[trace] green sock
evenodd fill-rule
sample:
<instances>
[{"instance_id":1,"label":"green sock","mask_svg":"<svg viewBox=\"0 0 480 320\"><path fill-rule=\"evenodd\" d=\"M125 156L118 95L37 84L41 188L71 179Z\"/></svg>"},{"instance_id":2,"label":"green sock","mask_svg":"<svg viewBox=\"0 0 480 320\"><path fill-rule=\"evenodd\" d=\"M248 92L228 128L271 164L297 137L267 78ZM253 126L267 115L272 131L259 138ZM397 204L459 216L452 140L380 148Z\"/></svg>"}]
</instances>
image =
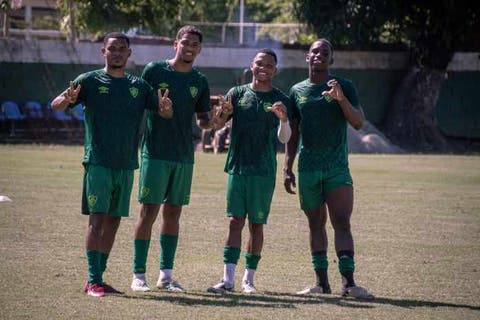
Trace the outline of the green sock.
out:
<instances>
[{"instance_id":1,"label":"green sock","mask_svg":"<svg viewBox=\"0 0 480 320\"><path fill-rule=\"evenodd\" d=\"M134 242L134 254L133 269L133 273L146 273L146 264L148 253L150 243L150 239L135 239Z\"/></svg>"},{"instance_id":2,"label":"green sock","mask_svg":"<svg viewBox=\"0 0 480 320\"><path fill-rule=\"evenodd\" d=\"M91 284L101 284L103 283L102 278L102 274L100 266L101 254L101 252L94 250L87 250L86 253L88 268L88 282Z\"/></svg>"},{"instance_id":3,"label":"green sock","mask_svg":"<svg viewBox=\"0 0 480 320\"><path fill-rule=\"evenodd\" d=\"M160 245L161 249L160 260L160 269L173 269L175 253L176 251L178 240L178 235L160 234Z\"/></svg>"},{"instance_id":4,"label":"green sock","mask_svg":"<svg viewBox=\"0 0 480 320\"><path fill-rule=\"evenodd\" d=\"M102 273L102 275L105 271L107 266L107 262L109 255L109 254L101 252L100 253L100 270Z\"/></svg>"},{"instance_id":5,"label":"green sock","mask_svg":"<svg viewBox=\"0 0 480 320\"><path fill-rule=\"evenodd\" d=\"M339 270L341 274L345 279L347 282L346 286L349 287L355 286L355 282L353 276L354 271L355 269L355 265L353 257L345 255L339 257Z\"/></svg>"},{"instance_id":6,"label":"green sock","mask_svg":"<svg viewBox=\"0 0 480 320\"><path fill-rule=\"evenodd\" d=\"M229 263L233 264L237 264L238 261L240 256L240 248L231 247L229 246L225 246L224 249L223 256L223 260L224 264L228 264Z\"/></svg>"},{"instance_id":7,"label":"green sock","mask_svg":"<svg viewBox=\"0 0 480 320\"><path fill-rule=\"evenodd\" d=\"M260 259L261 259L261 256L254 255L250 253L246 253L245 256L246 261L245 268L247 269L251 269L256 270Z\"/></svg>"},{"instance_id":8,"label":"green sock","mask_svg":"<svg viewBox=\"0 0 480 320\"><path fill-rule=\"evenodd\" d=\"M325 251L320 251L312 253L312 264L316 274L317 281L316 285L322 287L325 293L330 293L330 288L328 278L328 262L327 255Z\"/></svg>"}]
</instances>

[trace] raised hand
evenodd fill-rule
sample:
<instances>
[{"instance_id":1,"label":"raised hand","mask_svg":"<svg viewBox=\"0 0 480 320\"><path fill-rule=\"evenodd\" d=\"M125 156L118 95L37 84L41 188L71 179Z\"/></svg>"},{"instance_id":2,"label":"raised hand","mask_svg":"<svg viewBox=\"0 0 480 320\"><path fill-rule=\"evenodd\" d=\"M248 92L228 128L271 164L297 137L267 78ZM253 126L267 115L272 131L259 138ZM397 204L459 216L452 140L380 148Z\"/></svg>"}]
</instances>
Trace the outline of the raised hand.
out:
<instances>
[{"instance_id":1,"label":"raised hand","mask_svg":"<svg viewBox=\"0 0 480 320\"><path fill-rule=\"evenodd\" d=\"M219 101L222 113L223 114L227 116L231 115L233 112L232 96L230 94L227 98L227 101L223 96L220 95L219 97Z\"/></svg>"},{"instance_id":2,"label":"raised hand","mask_svg":"<svg viewBox=\"0 0 480 320\"><path fill-rule=\"evenodd\" d=\"M170 98L168 97L169 95L169 91L167 88L164 93L162 97L162 94L161 89L158 89L158 114L162 117L166 119L169 119L173 117L173 113L172 102Z\"/></svg>"},{"instance_id":3,"label":"raised hand","mask_svg":"<svg viewBox=\"0 0 480 320\"><path fill-rule=\"evenodd\" d=\"M70 104L71 104L75 103L78 97L79 92L80 92L81 87L80 83L75 89L73 82L74 81L70 81L70 85L64 93L64 95L65 101L66 101Z\"/></svg>"},{"instance_id":4,"label":"raised hand","mask_svg":"<svg viewBox=\"0 0 480 320\"><path fill-rule=\"evenodd\" d=\"M334 99L338 101L341 101L345 99L345 97L342 89L340 84L339 84L337 80L333 79L327 82L327 84L331 89L328 91L324 91L322 92L322 96L326 97L328 99Z\"/></svg>"},{"instance_id":5,"label":"raised hand","mask_svg":"<svg viewBox=\"0 0 480 320\"><path fill-rule=\"evenodd\" d=\"M275 114L281 121L282 122L286 122L288 119L286 106L280 101L276 101L272 106L267 108L267 109Z\"/></svg>"}]
</instances>

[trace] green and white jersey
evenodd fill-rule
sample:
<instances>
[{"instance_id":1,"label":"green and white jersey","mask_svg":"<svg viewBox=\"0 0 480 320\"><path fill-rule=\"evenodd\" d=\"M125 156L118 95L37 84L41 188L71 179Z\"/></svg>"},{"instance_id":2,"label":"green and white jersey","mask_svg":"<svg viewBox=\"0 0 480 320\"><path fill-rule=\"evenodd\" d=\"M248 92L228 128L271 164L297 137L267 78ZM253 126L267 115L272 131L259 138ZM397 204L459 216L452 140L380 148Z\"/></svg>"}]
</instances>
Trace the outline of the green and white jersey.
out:
<instances>
[{"instance_id":1,"label":"green and white jersey","mask_svg":"<svg viewBox=\"0 0 480 320\"><path fill-rule=\"evenodd\" d=\"M276 170L277 131L280 120L271 112L266 109L278 101L282 101L289 111L290 107L290 102L287 96L279 90L275 88L268 92L258 92L251 89L249 84L231 88L225 97L232 96L233 114L230 142L224 171L230 174L234 174L260 176L275 176Z\"/></svg>"},{"instance_id":2,"label":"green and white jersey","mask_svg":"<svg viewBox=\"0 0 480 320\"><path fill-rule=\"evenodd\" d=\"M322 92L330 90L327 84L328 80L336 79L341 86L345 95L353 107L358 108L359 104L358 99L357 92L352 82L349 80L334 76L329 76L329 79L323 83L317 84L313 84L308 79L294 85L290 90L290 98L293 104L292 113L292 117L300 120L299 128L301 133L301 139L299 152L298 171L308 171L329 170L335 168L348 166L347 123L346 119L337 101L331 98L322 96Z\"/></svg>"},{"instance_id":3,"label":"green and white jersey","mask_svg":"<svg viewBox=\"0 0 480 320\"><path fill-rule=\"evenodd\" d=\"M194 150L192 133L192 119L195 112L206 112L210 111L210 92L208 83L205 77L198 70L194 69L188 72L179 72L172 69L166 60L147 64L143 72L142 77L152 86L154 90L162 89L162 95L167 88L169 91L169 97L172 101L173 114L173 118L169 119L163 119L155 112L147 112L147 123L142 146L142 157L151 158L175 162L194 163Z\"/></svg>"},{"instance_id":4,"label":"green and white jersey","mask_svg":"<svg viewBox=\"0 0 480 320\"><path fill-rule=\"evenodd\" d=\"M84 143L85 149L83 164L93 164L115 169L138 169L138 145L140 133L140 127L143 117L145 107L157 111L158 99L151 88L143 79L127 74L120 78L112 77L102 69L81 74L74 81L75 86L82 84L76 103L82 103L84 108L85 139Z\"/></svg>"}]
</instances>

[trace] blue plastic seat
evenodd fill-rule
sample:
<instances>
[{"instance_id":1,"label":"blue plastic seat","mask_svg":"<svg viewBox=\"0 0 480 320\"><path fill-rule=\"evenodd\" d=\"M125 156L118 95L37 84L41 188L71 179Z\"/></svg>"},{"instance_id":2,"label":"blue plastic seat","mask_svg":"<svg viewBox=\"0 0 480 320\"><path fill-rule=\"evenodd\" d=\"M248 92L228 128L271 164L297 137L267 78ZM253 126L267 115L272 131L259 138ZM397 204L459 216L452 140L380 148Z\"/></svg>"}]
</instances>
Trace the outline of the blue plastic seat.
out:
<instances>
[{"instance_id":1,"label":"blue plastic seat","mask_svg":"<svg viewBox=\"0 0 480 320\"><path fill-rule=\"evenodd\" d=\"M72 114L75 119L80 121L84 121L84 108L82 104L78 104L73 108L72 112L73 110Z\"/></svg>"},{"instance_id":2,"label":"blue plastic seat","mask_svg":"<svg viewBox=\"0 0 480 320\"><path fill-rule=\"evenodd\" d=\"M24 111L27 117L33 119L40 119L44 118L44 117L41 104L35 101L28 101L24 106Z\"/></svg>"},{"instance_id":3,"label":"blue plastic seat","mask_svg":"<svg viewBox=\"0 0 480 320\"><path fill-rule=\"evenodd\" d=\"M72 116L66 114L65 110L52 110L52 117L57 120L64 121L70 121L72 120Z\"/></svg>"},{"instance_id":4,"label":"blue plastic seat","mask_svg":"<svg viewBox=\"0 0 480 320\"><path fill-rule=\"evenodd\" d=\"M5 101L7 102L2 103L1 107L3 115L4 115L5 119L10 120L21 120L25 119L25 116L21 113L19 108L17 104L15 102L9 101Z\"/></svg>"}]
</instances>

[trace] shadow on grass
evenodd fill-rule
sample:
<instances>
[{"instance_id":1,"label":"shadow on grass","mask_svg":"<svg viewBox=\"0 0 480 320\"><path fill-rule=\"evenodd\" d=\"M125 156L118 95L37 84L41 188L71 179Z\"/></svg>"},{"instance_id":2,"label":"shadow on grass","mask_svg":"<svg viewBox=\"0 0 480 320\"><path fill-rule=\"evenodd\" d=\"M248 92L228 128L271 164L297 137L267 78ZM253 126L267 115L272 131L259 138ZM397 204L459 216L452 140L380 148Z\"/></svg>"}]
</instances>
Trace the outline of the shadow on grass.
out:
<instances>
[{"instance_id":1,"label":"shadow on grass","mask_svg":"<svg viewBox=\"0 0 480 320\"><path fill-rule=\"evenodd\" d=\"M147 293L116 295L125 299L138 299L169 302L180 305L195 306L243 307L280 308L293 309L300 305L327 304L336 305L342 307L370 309L376 308L380 304L388 305L406 308L425 307L435 308L442 307L476 310L480 310L480 306L442 302L402 299L395 299L378 297L371 301L354 299L335 296L324 295L312 296L301 296L287 293L271 292L264 292L260 294L249 295L237 293L232 293L221 295L200 292L170 293L159 291L155 291Z\"/></svg>"}]
</instances>

